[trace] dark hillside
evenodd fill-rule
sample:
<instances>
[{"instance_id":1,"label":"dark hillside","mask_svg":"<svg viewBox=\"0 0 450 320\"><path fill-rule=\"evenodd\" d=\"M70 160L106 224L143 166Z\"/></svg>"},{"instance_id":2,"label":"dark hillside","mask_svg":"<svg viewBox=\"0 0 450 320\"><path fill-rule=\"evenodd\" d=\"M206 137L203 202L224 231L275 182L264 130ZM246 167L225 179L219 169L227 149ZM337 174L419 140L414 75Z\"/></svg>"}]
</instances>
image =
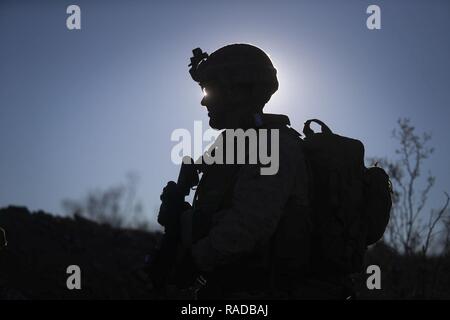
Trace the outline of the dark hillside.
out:
<instances>
[{"instance_id":1,"label":"dark hillside","mask_svg":"<svg viewBox=\"0 0 450 320\"><path fill-rule=\"evenodd\" d=\"M77 216L73 219L57 217L41 212L30 213L25 207L9 207L0 210L0 225L7 233L8 246L0 250L0 299L96 299L100 298L111 299L139 299L152 298L151 288L143 271L145 256L154 248L156 241L156 234L135 230L116 229ZM66 272L68 265L78 265L81 269L81 290L67 290L66 281L69 276Z\"/></svg>"}]
</instances>

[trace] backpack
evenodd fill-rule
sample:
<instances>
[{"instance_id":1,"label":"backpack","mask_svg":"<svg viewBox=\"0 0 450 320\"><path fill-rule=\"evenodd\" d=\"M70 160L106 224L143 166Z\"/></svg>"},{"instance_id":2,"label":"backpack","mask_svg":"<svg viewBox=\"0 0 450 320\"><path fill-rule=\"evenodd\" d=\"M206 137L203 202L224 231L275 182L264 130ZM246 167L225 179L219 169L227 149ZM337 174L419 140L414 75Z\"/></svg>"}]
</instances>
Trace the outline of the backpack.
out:
<instances>
[{"instance_id":1,"label":"backpack","mask_svg":"<svg viewBox=\"0 0 450 320\"><path fill-rule=\"evenodd\" d=\"M303 132L305 136L302 142L310 179L310 200L312 224L310 269L319 274L329 274L345 275L361 272L364 265L364 256L368 246L379 240L383 235L389 221L391 205L391 189L388 175L382 168L376 167L366 168L364 164L364 145L358 140L334 134L325 123L316 119L312 119L305 122ZM315 133L310 126L313 122L319 124L322 132Z\"/></svg>"}]
</instances>

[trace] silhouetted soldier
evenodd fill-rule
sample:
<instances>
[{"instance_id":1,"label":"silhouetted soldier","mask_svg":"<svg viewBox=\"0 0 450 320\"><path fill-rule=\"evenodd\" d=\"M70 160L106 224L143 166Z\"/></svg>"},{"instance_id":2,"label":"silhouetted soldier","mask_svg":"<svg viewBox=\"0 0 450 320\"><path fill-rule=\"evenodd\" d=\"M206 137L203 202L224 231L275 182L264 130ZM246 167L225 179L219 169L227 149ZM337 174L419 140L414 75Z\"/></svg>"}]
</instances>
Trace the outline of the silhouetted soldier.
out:
<instances>
[{"instance_id":1,"label":"silhouetted soldier","mask_svg":"<svg viewBox=\"0 0 450 320\"><path fill-rule=\"evenodd\" d=\"M197 49L192 62L191 74L206 94L200 103L207 108L211 127L217 129L279 129L279 167L275 175L262 175L260 161L256 164L213 164L200 166L203 175L197 189L192 209L182 213L180 234L185 247L189 249L196 267L207 280L207 286L199 293L201 297L210 298L233 297L250 298L267 297L281 294L287 297L301 272L308 255L309 225L307 191L307 174L298 133L289 128L288 116L263 113L263 108L278 88L277 72L268 56L259 48L246 44L233 44L222 48L208 56ZM169 182L161 197L182 208L183 197L174 182ZM162 210L158 220L167 226L164 221L178 219L167 217L167 210ZM290 224L279 228L285 221ZM180 268L187 268L186 264L181 264ZM222 139L227 140L222 132Z\"/></svg>"},{"instance_id":2,"label":"silhouetted soldier","mask_svg":"<svg viewBox=\"0 0 450 320\"><path fill-rule=\"evenodd\" d=\"M268 56L261 49L245 44L234 44L222 48L209 55L195 48L190 71L192 77L206 92L201 104L207 108L211 127L224 130L213 145L195 165L183 164L178 181L168 183L161 196L162 203L158 220L165 228L166 234L161 255L152 276L161 286L170 283L179 288L185 288L186 297L217 298L312 298L343 299L354 295L350 275L363 272L365 249L382 237L388 222L392 203L389 178L383 169L376 167L366 168L364 164L364 146L360 141L335 134L322 121L315 119L305 121L304 138L290 126L286 115L263 114L263 108L278 88L276 70ZM227 134L234 129L257 130L257 148L251 148L250 138L246 143L244 163L237 162L239 147L229 143L234 137ZM263 174L262 170L267 168L267 163L262 160L261 149L267 149L271 155L279 156L277 170L269 174ZM203 172L192 206L184 201L190 187L197 184L197 171ZM217 158L218 152L223 152L224 164L205 160ZM321 133L315 133L309 126L314 122L320 125ZM278 133L278 139L272 140L272 132ZM263 130L268 130L267 139L263 139ZM233 164L227 163L230 152ZM258 161L250 162L256 157Z\"/></svg>"}]
</instances>

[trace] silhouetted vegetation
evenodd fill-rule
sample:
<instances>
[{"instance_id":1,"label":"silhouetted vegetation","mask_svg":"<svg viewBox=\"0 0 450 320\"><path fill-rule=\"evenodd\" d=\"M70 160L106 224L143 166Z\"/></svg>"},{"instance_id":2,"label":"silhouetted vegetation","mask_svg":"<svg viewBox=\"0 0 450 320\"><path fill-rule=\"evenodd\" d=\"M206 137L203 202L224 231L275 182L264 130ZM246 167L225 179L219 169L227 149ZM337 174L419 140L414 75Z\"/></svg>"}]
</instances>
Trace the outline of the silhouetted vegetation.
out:
<instances>
[{"instance_id":1,"label":"silhouetted vegetation","mask_svg":"<svg viewBox=\"0 0 450 320\"><path fill-rule=\"evenodd\" d=\"M398 119L399 128L393 130L393 137L399 142L399 146L395 151L398 156L396 160L389 160L385 158L371 159L388 171L393 185L393 208L391 214L391 219L384 240L389 245L396 250L407 255L420 252L424 255L428 254L433 245L440 239L438 235L449 231L446 227L449 216L449 194L444 192L445 200L439 209L428 206L428 199L437 178L430 171L423 180L422 172L425 162L433 153L434 149L428 146L431 137L430 133L417 134L414 126L412 126L409 119ZM441 242L440 246L441 252L443 247ZM445 239L449 238L447 233Z\"/></svg>"},{"instance_id":2,"label":"silhouetted vegetation","mask_svg":"<svg viewBox=\"0 0 450 320\"><path fill-rule=\"evenodd\" d=\"M127 176L126 183L110 187L105 190L97 190L89 192L85 198L80 200L75 200L67 199L62 201L62 205L66 212L71 216L81 216L103 224L107 224L116 228L131 228L145 230L149 230L150 222L144 217L143 207L142 203L136 199L137 186L138 182L138 176L130 172Z\"/></svg>"},{"instance_id":3,"label":"silhouetted vegetation","mask_svg":"<svg viewBox=\"0 0 450 320\"><path fill-rule=\"evenodd\" d=\"M381 166L388 171L393 185L393 205L390 221L384 239L368 252L367 265L376 264L381 267L383 278L383 290L370 292L362 286L363 297L394 298L450 298L450 258L449 254L450 226L449 211L448 207L450 198L447 192L443 194L444 200L440 208L435 208L427 202L437 178L429 171L424 178L422 172L426 161L433 153L434 149L428 146L432 136L428 133L418 134L409 119L398 119L398 128L393 131L393 137L398 141L399 145L396 151L397 159L375 158L370 160Z\"/></svg>"}]
</instances>

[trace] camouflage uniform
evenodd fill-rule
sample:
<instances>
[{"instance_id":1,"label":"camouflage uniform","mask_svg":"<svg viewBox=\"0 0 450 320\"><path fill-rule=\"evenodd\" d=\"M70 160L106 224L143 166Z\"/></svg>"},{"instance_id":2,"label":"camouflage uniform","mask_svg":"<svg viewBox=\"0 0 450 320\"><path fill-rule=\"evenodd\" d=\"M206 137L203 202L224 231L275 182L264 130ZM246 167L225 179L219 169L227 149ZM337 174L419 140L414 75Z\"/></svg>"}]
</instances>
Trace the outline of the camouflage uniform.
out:
<instances>
[{"instance_id":1,"label":"camouflage uniform","mask_svg":"<svg viewBox=\"0 0 450 320\"><path fill-rule=\"evenodd\" d=\"M300 278L309 256L309 234L311 227L308 206L307 172L299 134L289 127L289 120L287 116L282 115L262 114L262 128L279 129L279 171L273 175L260 175L260 164L227 165L223 164L206 165L193 202L193 209L185 213L182 218L185 241L192 241L191 251L193 259L199 269L208 274L209 289L203 294L210 297L272 297L279 294L288 295Z\"/></svg>"}]
</instances>

